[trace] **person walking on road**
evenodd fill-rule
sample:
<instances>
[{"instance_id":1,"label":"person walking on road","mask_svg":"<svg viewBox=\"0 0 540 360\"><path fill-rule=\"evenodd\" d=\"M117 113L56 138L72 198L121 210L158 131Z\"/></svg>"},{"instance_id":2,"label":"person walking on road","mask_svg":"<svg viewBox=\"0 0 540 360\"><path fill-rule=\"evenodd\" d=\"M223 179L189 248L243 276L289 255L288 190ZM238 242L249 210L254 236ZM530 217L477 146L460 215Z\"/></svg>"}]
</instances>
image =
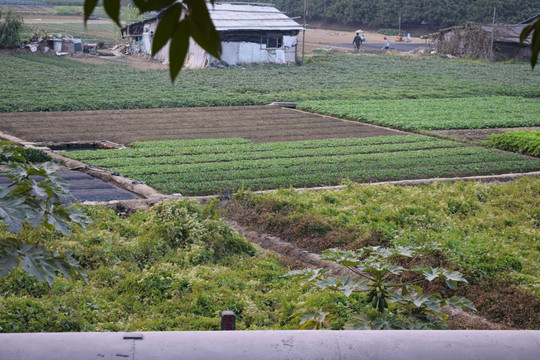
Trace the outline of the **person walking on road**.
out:
<instances>
[{"instance_id":1,"label":"person walking on road","mask_svg":"<svg viewBox=\"0 0 540 360\"><path fill-rule=\"evenodd\" d=\"M384 49L386 50L390 48L390 43L386 36L384 36Z\"/></svg>"},{"instance_id":2,"label":"person walking on road","mask_svg":"<svg viewBox=\"0 0 540 360\"><path fill-rule=\"evenodd\" d=\"M353 45L355 50L359 50L362 44L362 40L359 34L359 32L357 32L356 35L353 40Z\"/></svg>"}]
</instances>

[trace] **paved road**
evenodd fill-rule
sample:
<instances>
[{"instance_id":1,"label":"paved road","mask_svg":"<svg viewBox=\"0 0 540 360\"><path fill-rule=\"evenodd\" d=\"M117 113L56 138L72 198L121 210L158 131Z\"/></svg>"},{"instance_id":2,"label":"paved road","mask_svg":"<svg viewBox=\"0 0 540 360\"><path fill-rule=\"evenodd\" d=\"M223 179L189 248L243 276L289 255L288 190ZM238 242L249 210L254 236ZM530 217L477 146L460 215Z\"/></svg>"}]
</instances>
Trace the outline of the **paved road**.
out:
<instances>
[{"instance_id":1,"label":"paved road","mask_svg":"<svg viewBox=\"0 0 540 360\"><path fill-rule=\"evenodd\" d=\"M401 43L391 43L389 48L402 52L407 52L421 47L425 47L427 45L424 43L408 43L405 42ZM370 43L364 42L361 47L360 51L365 50L379 50L383 49L384 45L383 43ZM333 43L325 44L323 45L346 48L353 49L353 44Z\"/></svg>"}]
</instances>

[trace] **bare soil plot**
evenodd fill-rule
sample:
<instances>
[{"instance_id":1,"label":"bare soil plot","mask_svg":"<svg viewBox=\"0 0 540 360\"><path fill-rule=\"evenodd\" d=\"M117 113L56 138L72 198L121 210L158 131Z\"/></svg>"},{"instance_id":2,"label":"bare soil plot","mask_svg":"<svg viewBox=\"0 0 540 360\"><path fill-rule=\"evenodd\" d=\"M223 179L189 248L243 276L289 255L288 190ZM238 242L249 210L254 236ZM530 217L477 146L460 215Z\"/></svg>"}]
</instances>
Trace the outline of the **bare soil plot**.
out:
<instances>
[{"instance_id":1,"label":"bare soil plot","mask_svg":"<svg viewBox=\"0 0 540 360\"><path fill-rule=\"evenodd\" d=\"M91 142L106 140L116 143L127 144L136 141L191 139L244 138L256 142L270 142L355 137L367 137L406 134L393 130L275 106L251 106L242 107L188 108L96 111L70 112L10 113L0 114L0 131L32 142L49 143L72 141Z\"/></svg>"}]
</instances>

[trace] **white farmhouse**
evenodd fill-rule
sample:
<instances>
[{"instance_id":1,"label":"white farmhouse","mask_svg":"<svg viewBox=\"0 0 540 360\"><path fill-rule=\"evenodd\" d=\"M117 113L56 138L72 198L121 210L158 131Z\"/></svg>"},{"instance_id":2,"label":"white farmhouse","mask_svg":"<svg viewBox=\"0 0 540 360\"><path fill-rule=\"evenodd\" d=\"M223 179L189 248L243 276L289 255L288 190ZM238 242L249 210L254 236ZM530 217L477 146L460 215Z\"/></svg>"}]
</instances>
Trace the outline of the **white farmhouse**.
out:
<instances>
[{"instance_id":1,"label":"white farmhouse","mask_svg":"<svg viewBox=\"0 0 540 360\"><path fill-rule=\"evenodd\" d=\"M214 6L207 4L211 18L220 36L222 44L222 62L226 65L239 65L261 63L292 64L297 62L297 33L304 28L272 5L260 4L234 3L220 3L216 2ZM152 42L154 33L161 15L129 25L122 29L122 37L128 40L129 45L133 52L147 55L151 55ZM184 66L188 68L202 68L218 64L218 60L207 53L191 39L188 55ZM160 51L151 57L168 64L169 44L166 44Z\"/></svg>"}]
</instances>

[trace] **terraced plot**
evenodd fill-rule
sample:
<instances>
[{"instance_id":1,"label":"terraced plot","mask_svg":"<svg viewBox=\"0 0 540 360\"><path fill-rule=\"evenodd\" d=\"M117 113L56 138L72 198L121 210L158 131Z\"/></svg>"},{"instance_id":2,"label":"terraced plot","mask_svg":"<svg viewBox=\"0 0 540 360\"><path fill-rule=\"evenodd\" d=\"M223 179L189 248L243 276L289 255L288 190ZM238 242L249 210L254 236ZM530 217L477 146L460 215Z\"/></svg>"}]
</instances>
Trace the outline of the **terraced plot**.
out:
<instances>
[{"instance_id":1,"label":"terraced plot","mask_svg":"<svg viewBox=\"0 0 540 360\"><path fill-rule=\"evenodd\" d=\"M243 187L254 190L273 189L281 187L309 187L338 184L346 179L358 182L372 182L389 180L496 174L540 170L540 161L521 157L517 155L464 146L455 142L442 140L420 135L402 135L365 138L352 138L269 143L259 144L243 139L200 140L169 141L132 144L134 149L71 152L66 155L146 183L167 193L181 193L187 195L196 195L232 193Z\"/></svg>"},{"instance_id":2,"label":"terraced plot","mask_svg":"<svg viewBox=\"0 0 540 360\"><path fill-rule=\"evenodd\" d=\"M137 141L217 138L231 138L240 137L258 142L288 141L351 137L366 137L403 134L397 131L293 110L274 106L253 106L249 107L184 108L162 109L126 110L63 112L21 113L8 113L0 115L0 130L29 141L42 142L59 142L72 141L91 142L107 140L117 143L126 144Z\"/></svg>"},{"instance_id":3,"label":"terraced plot","mask_svg":"<svg viewBox=\"0 0 540 360\"><path fill-rule=\"evenodd\" d=\"M500 128L540 126L540 101L536 99L531 99L519 97L494 96L492 97L479 97L432 99L367 100L363 101L342 100L322 101L307 101L297 105L302 109L333 116L407 130L435 130Z\"/></svg>"}]
</instances>

